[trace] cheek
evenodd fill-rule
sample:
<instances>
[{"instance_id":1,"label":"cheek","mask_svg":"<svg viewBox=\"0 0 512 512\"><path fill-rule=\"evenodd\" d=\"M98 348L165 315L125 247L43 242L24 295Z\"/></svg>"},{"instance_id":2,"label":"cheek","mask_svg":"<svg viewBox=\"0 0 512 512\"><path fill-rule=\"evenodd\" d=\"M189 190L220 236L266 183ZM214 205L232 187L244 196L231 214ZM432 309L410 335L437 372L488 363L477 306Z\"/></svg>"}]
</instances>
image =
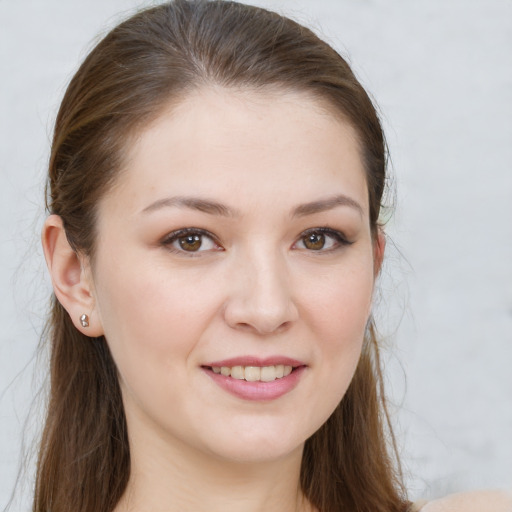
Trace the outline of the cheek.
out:
<instances>
[{"instance_id":1,"label":"cheek","mask_svg":"<svg viewBox=\"0 0 512 512\"><path fill-rule=\"evenodd\" d=\"M355 342L361 338L371 311L374 285L373 265L365 262L366 258L361 258L358 264L342 268L336 272L329 272L322 276L317 275L303 288L310 293L303 293L303 303L306 304L304 315L310 315L310 322L314 329L323 334L321 339L325 340L326 347L334 351L339 347Z\"/></svg>"},{"instance_id":2,"label":"cheek","mask_svg":"<svg viewBox=\"0 0 512 512\"><path fill-rule=\"evenodd\" d=\"M202 331L214 313L213 303L217 300L213 293L206 293L208 289L215 289L205 284L200 293L196 286L191 286L190 281L183 282L179 273L171 273L168 269L149 267L142 262L130 265L130 271L110 271L109 266L104 266L96 277L101 286L97 291L98 306L106 338L120 372L128 380L128 374L138 375L148 371L148 375L154 374L154 368L161 368L165 373L172 369L175 373L178 360L182 363L199 340Z\"/></svg>"},{"instance_id":3,"label":"cheek","mask_svg":"<svg viewBox=\"0 0 512 512\"><path fill-rule=\"evenodd\" d=\"M148 268L142 264L130 266L140 272L103 272L97 276L102 288L98 290L99 305L104 323L105 336L118 370L127 415L150 418L160 418L156 422L167 424L169 419L161 418L161 411L174 410L177 418L187 417L181 400L194 369L194 351L201 342L202 336L216 310L217 299L214 287L205 282L201 291L174 272L160 268Z\"/></svg>"},{"instance_id":4,"label":"cheek","mask_svg":"<svg viewBox=\"0 0 512 512\"><path fill-rule=\"evenodd\" d=\"M372 265L352 266L350 271L331 272L328 278L315 280L317 293L311 295L309 313L310 317L309 324L311 331L315 335L316 343L315 363L319 370L320 387L327 391L322 394L312 395L310 399L316 401L325 412L324 419L328 417L342 398L350 383L358 363L360 356L366 328L371 308L374 283Z\"/></svg>"}]
</instances>

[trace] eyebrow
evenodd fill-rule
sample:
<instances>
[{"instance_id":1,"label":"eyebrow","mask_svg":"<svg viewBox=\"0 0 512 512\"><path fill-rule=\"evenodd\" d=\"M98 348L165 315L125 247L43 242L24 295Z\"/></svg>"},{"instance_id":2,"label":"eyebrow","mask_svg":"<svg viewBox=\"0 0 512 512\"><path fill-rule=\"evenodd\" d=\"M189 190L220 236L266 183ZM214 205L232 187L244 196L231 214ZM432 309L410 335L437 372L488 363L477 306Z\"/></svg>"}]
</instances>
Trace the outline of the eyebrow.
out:
<instances>
[{"instance_id":1,"label":"eyebrow","mask_svg":"<svg viewBox=\"0 0 512 512\"><path fill-rule=\"evenodd\" d=\"M237 217L241 216L240 212L219 202L198 197L182 196L175 196L157 200L142 210L142 213L149 213L164 208L170 207L187 208L203 212L212 215L217 215L227 217ZM330 210L340 206L347 206L353 208L363 217L363 209L359 203L350 197L343 195L339 195L302 204L292 210L291 217L302 217Z\"/></svg>"},{"instance_id":2,"label":"eyebrow","mask_svg":"<svg viewBox=\"0 0 512 512\"><path fill-rule=\"evenodd\" d=\"M182 196L175 196L158 200L148 206L142 210L142 213L148 213L162 208L169 207L187 208L200 211L209 214L230 217L239 216L240 214L235 210L221 203L214 201L196 197Z\"/></svg>"},{"instance_id":3,"label":"eyebrow","mask_svg":"<svg viewBox=\"0 0 512 512\"><path fill-rule=\"evenodd\" d=\"M330 210L340 206L347 206L356 210L360 215L362 217L364 213L361 205L353 199L345 195L338 195L332 197L299 205L292 211L292 217L301 217L310 215Z\"/></svg>"}]
</instances>

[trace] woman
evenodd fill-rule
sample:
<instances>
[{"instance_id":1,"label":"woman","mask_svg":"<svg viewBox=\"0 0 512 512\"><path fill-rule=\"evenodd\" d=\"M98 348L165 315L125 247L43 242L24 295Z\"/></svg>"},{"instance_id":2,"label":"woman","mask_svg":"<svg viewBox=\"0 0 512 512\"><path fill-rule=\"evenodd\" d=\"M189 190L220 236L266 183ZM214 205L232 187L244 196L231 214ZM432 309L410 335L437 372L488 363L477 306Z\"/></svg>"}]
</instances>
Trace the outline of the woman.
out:
<instances>
[{"instance_id":1,"label":"woman","mask_svg":"<svg viewBox=\"0 0 512 512\"><path fill-rule=\"evenodd\" d=\"M57 118L49 170L48 217L43 232L43 245L56 296L49 325L52 350L50 400L38 465L34 511L216 510L403 511L409 509L392 450L371 313L372 295L386 245L378 217L385 181L385 144L379 121L369 98L339 55L304 27L267 11L230 2L179 1L144 11L117 27L90 53L68 87ZM447 510L456 498L426 506L424 511ZM461 498L460 510L468 510L474 499Z\"/></svg>"}]
</instances>

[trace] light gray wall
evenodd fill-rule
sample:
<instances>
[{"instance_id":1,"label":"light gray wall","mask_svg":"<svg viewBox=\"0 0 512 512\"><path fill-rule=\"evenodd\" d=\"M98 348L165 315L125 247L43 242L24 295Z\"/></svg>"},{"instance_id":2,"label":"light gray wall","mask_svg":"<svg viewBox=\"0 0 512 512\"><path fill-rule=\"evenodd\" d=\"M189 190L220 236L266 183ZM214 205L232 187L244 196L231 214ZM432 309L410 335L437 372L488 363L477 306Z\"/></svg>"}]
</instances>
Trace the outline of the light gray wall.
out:
<instances>
[{"instance_id":1,"label":"light gray wall","mask_svg":"<svg viewBox=\"0 0 512 512\"><path fill-rule=\"evenodd\" d=\"M436 496L451 491L479 487L512 487L512 2L508 0L262 0L256 3L288 13L316 29L352 61L355 71L380 105L389 141L397 187L397 213L387 227L392 239L382 281L382 297L378 313L390 350L385 357L403 459L412 496ZM52 124L64 87L97 34L141 3L130 0L1 0L0 9L0 290L0 510L7 501L20 463L18 458L24 422L37 385L32 383L33 361L49 292L49 283L44 274L38 236L43 217L42 188ZM26 426L32 432L38 416Z\"/></svg>"}]
</instances>

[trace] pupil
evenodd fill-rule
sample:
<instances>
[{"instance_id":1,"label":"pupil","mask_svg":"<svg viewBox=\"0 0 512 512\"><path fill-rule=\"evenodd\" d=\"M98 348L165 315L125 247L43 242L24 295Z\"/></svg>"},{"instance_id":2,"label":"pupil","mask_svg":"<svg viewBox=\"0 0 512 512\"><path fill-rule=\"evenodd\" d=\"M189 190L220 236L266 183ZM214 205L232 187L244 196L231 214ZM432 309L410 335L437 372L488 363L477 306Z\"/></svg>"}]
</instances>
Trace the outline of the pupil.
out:
<instances>
[{"instance_id":1,"label":"pupil","mask_svg":"<svg viewBox=\"0 0 512 512\"><path fill-rule=\"evenodd\" d=\"M186 251L197 251L201 246L201 239L200 235L189 235L179 239L180 247Z\"/></svg>"},{"instance_id":2,"label":"pupil","mask_svg":"<svg viewBox=\"0 0 512 512\"><path fill-rule=\"evenodd\" d=\"M319 250L323 248L325 244L325 237L323 234L319 233L312 233L307 236L304 241L305 245L308 249L317 250Z\"/></svg>"}]
</instances>

